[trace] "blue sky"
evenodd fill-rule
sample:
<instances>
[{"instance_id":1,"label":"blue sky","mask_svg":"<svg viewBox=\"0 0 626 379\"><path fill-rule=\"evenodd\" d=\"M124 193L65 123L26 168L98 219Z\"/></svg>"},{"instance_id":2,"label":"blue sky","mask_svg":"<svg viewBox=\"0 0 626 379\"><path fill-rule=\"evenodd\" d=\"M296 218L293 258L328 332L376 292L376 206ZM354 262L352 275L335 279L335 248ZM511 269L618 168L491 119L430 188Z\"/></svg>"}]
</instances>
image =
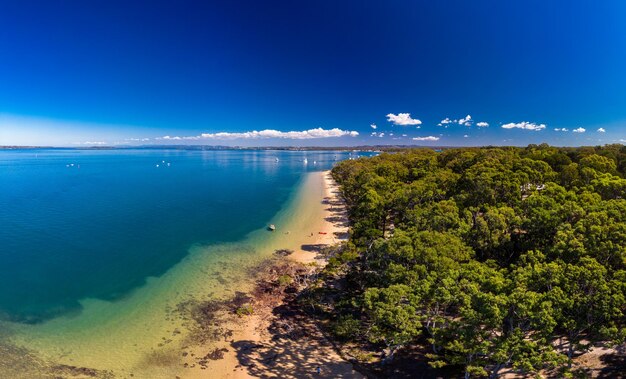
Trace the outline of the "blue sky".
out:
<instances>
[{"instance_id":1,"label":"blue sky","mask_svg":"<svg viewBox=\"0 0 626 379\"><path fill-rule=\"evenodd\" d=\"M371 144L466 145L521 145L545 142L557 145L595 145L626 140L626 28L623 24L626 2L620 1L304 1L84 1L42 2L24 0L0 2L0 144L73 146L195 143L213 145L306 145L329 146Z\"/></svg>"}]
</instances>

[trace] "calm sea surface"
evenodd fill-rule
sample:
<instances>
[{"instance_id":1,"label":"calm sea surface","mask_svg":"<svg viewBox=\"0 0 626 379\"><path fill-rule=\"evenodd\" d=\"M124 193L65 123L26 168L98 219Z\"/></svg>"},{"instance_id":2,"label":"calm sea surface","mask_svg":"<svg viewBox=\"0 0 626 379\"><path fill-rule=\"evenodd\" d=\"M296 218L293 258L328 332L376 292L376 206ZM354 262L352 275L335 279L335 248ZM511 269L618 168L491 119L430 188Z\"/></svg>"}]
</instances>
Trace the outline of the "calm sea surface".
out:
<instances>
[{"instance_id":1,"label":"calm sea surface","mask_svg":"<svg viewBox=\"0 0 626 379\"><path fill-rule=\"evenodd\" d=\"M287 200L305 172L330 169L336 161L350 157L350 153L332 152L245 151L113 150L13 150L0 152L0 317L18 322L37 323L56 316L81 310L78 300L86 298L114 300L143 284L148 276L159 276L182 259L193 244L214 244L240 240L249 232L263 228Z\"/></svg>"}]
</instances>

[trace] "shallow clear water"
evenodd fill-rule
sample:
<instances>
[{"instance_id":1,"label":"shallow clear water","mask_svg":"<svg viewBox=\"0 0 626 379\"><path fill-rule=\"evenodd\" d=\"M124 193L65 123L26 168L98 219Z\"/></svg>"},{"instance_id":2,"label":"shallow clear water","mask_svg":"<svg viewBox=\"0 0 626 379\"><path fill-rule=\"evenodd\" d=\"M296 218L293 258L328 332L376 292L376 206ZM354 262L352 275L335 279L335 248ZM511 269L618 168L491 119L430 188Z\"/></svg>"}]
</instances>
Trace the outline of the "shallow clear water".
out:
<instances>
[{"instance_id":1,"label":"shallow clear water","mask_svg":"<svg viewBox=\"0 0 626 379\"><path fill-rule=\"evenodd\" d=\"M236 242L252 231L263 228L287 200L306 172L330 169L336 161L350 157L348 153L330 152L251 151L111 150L0 150L0 312L3 318L18 322L37 323L59 316L82 311L81 299L117 300L145 283L147 277L161 275L189 254L190 246Z\"/></svg>"}]
</instances>

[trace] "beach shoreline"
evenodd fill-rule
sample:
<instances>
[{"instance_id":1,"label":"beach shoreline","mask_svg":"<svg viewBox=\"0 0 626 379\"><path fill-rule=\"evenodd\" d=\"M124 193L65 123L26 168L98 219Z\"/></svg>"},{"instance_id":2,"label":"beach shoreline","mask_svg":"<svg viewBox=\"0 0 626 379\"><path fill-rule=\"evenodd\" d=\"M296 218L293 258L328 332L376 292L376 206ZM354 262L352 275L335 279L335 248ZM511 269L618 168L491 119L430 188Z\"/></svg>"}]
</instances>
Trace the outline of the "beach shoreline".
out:
<instances>
[{"instance_id":1,"label":"beach shoreline","mask_svg":"<svg viewBox=\"0 0 626 379\"><path fill-rule=\"evenodd\" d=\"M305 265L325 263L316 255L320 247L336 243L347 236L346 220L337 214L344 208L337 205L337 189L327 171L307 173L283 207L268 223L276 224L276 231L270 232L264 228L252 232L239 243L192 247L188 256L162 276L148 279L145 285L119 301L111 302L94 299L84 299L81 314L58 318L42 324L30 325L3 323L10 337L3 340L0 349L7 352L0 362L0 372L15 377L74 377L84 371L94 373L92 377L139 378L206 378L209 371L214 378L254 377L240 361L242 357L233 342L248 340L265 342L271 310L258 309L250 316L239 317L230 310L214 320L205 317L203 306L229 303L234 299L254 290L260 268L271 266L272 262L288 262ZM294 251L288 256L276 256L276 250ZM332 356L332 348L321 355ZM22 360L25 351L31 358ZM352 371L347 363L343 370ZM345 363L336 355L337 363ZM20 369L14 365L20 361Z\"/></svg>"},{"instance_id":2,"label":"beach shoreline","mask_svg":"<svg viewBox=\"0 0 626 379\"><path fill-rule=\"evenodd\" d=\"M281 322L278 309L292 297L281 292L266 302L257 300L253 302L253 314L241 317L231 316L225 326L234 332L231 337L212 346L213 351L218 353L214 360L204 360L200 370L188 370L181 378L205 378L207 373L211 371L211 377L240 379L247 378L269 377L284 378L329 377L363 378L357 371L336 352L332 344L324 336L311 319L306 321L302 329L307 331L296 339L284 338L276 343L276 334L269 331ZM256 283L269 283L267 272L273 272L274 276L299 270L305 271L307 267L312 267L316 270L326 265L326 259L319 254L320 250L347 240L348 232L347 215L336 184L328 171L310 174L303 188L321 186L319 197L308 198L301 201L319 202L322 206L315 219L308 220L311 231L282 231L292 236L291 247L296 243L299 247L292 249L285 249L288 253L270 258L260 266ZM196 354L200 354L203 349L199 348ZM288 330L293 327L287 324ZM311 181L322 182L316 184Z\"/></svg>"}]
</instances>

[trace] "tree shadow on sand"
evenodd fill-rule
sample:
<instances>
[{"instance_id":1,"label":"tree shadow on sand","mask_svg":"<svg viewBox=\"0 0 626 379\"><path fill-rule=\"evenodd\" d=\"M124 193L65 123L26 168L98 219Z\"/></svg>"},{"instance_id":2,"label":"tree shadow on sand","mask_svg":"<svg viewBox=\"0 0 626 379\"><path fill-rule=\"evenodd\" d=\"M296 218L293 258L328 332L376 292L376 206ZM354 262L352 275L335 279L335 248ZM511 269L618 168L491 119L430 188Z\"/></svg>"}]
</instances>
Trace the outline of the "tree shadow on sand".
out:
<instances>
[{"instance_id":1,"label":"tree shadow on sand","mask_svg":"<svg viewBox=\"0 0 626 379\"><path fill-rule=\"evenodd\" d=\"M349 221L346 210L345 206L345 202L338 197L339 195L334 199L330 197L325 197L321 203L329 206L324 210L329 211L330 215L324 219L337 227L346 228L349 226Z\"/></svg>"},{"instance_id":2,"label":"tree shadow on sand","mask_svg":"<svg viewBox=\"0 0 626 379\"><path fill-rule=\"evenodd\" d=\"M599 370L597 374L596 378L626 378L626 345L621 345L615 349L615 353L611 354L607 354L601 357L600 360L603 363L604 367Z\"/></svg>"},{"instance_id":3,"label":"tree shadow on sand","mask_svg":"<svg viewBox=\"0 0 626 379\"><path fill-rule=\"evenodd\" d=\"M353 370L350 364L339 358L332 345L324 336L314 322L295 306L290 304L286 304L274 308L273 313L276 317L268 329L271 336L269 341L262 344L246 340L236 341L230 344L235 349L239 363L245 368L250 375L265 378L275 377L292 379L307 378L359 378L363 376Z\"/></svg>"},{"instance_id":4,"label":"tree shadow on sand","mask_svg":"<svg viewBox=\"0 0 626 379\"><path fill-rule=\"evenodd\" d=\"M316 254L315 259L326 259L328 253L327 249L331 247L331 245L325 244L303 244L300 248L304 251L314 253Z\"/></svg>"},{"instance_id":5,"label":"tree shadow on sand","mask_svg":"<svg viewBox=\"0 0 626 379\"><path fill-rule=\"evenodd\" d=\"M312 378L364 378L361 374L355 371L351 364L341 358L333 345L325 336L312 317L306 314L296 300L297 291L289 291L287 287L283 292L283 302L279 305L275 303L271 309L271 320L266 332L270 334L260 342L248 340L231 341L231 346L234 350L239 363L238 369L242 369L252 376L263 378L284 378L289 379ZM333 196L324 198L322 202L330 214L325 219L336 227L347 228L348 224L347 212L337 189L332 188ZM329 244L303 244L301 250L315 253L317 258L327 258ZM259 288L265 296L271 295L277 286L261 285ZM343 231L334 234L337 239L347 239L348 233ZM274 276L280 276L281 270L277 269ZM297 281L298 275L289 275ZM301 283L300 289L307 283ZM262 297L257 293L256 298Z\"/></svg>"}]
</instances>

